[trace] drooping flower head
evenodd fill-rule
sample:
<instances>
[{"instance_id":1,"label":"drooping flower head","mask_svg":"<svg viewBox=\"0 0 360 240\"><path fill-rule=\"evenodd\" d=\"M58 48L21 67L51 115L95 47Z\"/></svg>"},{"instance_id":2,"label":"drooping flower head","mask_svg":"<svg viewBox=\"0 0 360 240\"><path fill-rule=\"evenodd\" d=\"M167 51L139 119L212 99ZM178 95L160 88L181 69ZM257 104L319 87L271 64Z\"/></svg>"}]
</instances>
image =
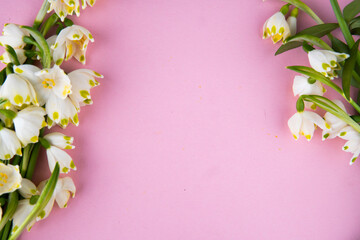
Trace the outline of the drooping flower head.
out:
<instances>
[{"instance_id":1,"label":"drooping flower head","mask_svg":"<svg viewBox=\"0 0 360 240\"><path fill-rule=\"evenodd\" d=\"M67 15L71 15L75 12L78 17L80 14L80 5L79 0L48 0L49 4L50 2L50 7L48 11L48 13L54 10L61 20L63 22Z\"/></svg>"},{"instance_id":2,"label":"drooping flower head","mask_svg":"<svg viewBox=\"0 0 360 240\"><path fill-rule=\"evenodd\" d=\"M339 53L327 50L313 50L308 53L308 55L309 61L312 68L318 72L331 79L333 79L338 76L336 72L336 70L340 70L341 68L339 64L339 62L343 61L349 57L349 55L345 53Z\"/></svg>"},{"instance_id":3,"label":"drooping flower head","mask_svg":"<svg viewBox=\"0 0 360 240\"><path fill-rule=\"evenodd\" d=\"M0 163L0 195L7 193L12 192L21 187L21 184L22 178L19 171L19 167L17 165L15 166L10 164L6 165L2 163Z\"/></svg>"},{"instance_id":4,"label":"drooping flower head","mask_svg":"<svg viewBox=\"0 0 360 240\"><path fill-rule=\"evenodd\" d=\"M8 45L12 47L15 51L17 55L18 59L20 63L21 64L25 62L26 58L24 49L23 49L26 44L24 43L23 38L25 36L29 36L29 34L26 30L19 27L18 25L14 24L5 24L4 28L3 29L3 34L0 38L0 45L3 46ZM7 64L11 62L10 59L9 55L6 51L1 57L0 55L0 59L3 63Z\"/></svg>"},{"instance_id":5,"label":"drooping flower head","mask_svg":"<svg viewBox=\"0 0 360 240\"><path fill-rule=\"evenodd\" d=\"M285 18L284 14L280 12L277 12L266 21L263 27L263 38L265 39L270 37L272 39L273 43L277 43L279 41L283 39L284 40L288 37L289 37L291 33L290 31L290 27L288 23Z\"/></svg>"},{"instance_id":6,"label":"drooping flower head","mask_svg":"<svg viewBox=\"0 0 360 240\"><path fill-rule=\"evenodd\" d=\"M54 50L53 55L54 62L58 65L62 63L64 59L68 60L74 57L81 63L85 64L85 56L87 48L89 41L94 42L94 38L88 30L83 27L77 25L73 25L66 28L61 31L57 37L55 44L51 48Z\"/></svg>"}]
</instances>

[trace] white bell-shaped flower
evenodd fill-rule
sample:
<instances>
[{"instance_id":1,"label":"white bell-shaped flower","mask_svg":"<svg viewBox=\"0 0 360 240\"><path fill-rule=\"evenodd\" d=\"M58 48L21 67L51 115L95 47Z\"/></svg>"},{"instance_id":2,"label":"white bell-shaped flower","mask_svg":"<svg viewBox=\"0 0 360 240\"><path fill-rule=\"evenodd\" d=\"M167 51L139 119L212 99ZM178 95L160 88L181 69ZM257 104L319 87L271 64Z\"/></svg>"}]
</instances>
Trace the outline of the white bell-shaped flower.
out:
<instances>
[{"instance_id":1,"label":"white bell-shaped flower","mask_svg":"<svg viewBox=\"0 0 360 240\"><path fill-rule=\"evenodd\" d=\"M22 49L14 49L14 50L16 54L20 64L22 64L26 61L27 57L25 55L25 50L21 48ZM0 57L0 61L5 64L8 64L12 62L12 61L8 52L6 50Z\"/></svg>"},{"instance_id":2,"label":"white bell-shaped flower","mask_svg":"<svg viewBox=\"0 0 360 240\"><path fill-rule=\"evenodd\" d=\"M71 15L75 12L78 17L80 14L80 5L79 0L48 0L49 4L50 2L50 7L48 11L48 13L54 10L61 20L63 22L67 15Z\"/></svg>"},{"instance_id":3,"label":"white bell-shaped flower","mask_svg":"<svg viewBox=\"0 0 360 240\"><path fill-rule=\"evenodd\" d=\"M21 156L22 156L21 145L20 141L16 135L16 133L12 130L6 128L2 128L0 124L0 159L5 160L10 160L15 154Z\"/></svg>"},{"instance_id":4,"label":"white bell-shaped flower","mask_svg":"<svg viewBox=\"0 0 360 240\"><path fill-rule=\"evenodd\" d=\"M330 126L330 128L327 128L323 130L322 135L323 140L327 139L331 139L334 138L339 135L345 127L348 126L347 123L337 117L331 113L330 112L326 112L324 116L324 117L326 124ZM346 109L344 105L341 101L336 99L332 101L338 106L345 112L347 113Z\"/></svg>"},{"instance_id":5,"label":"white bell-shaped flower","mask_svg":"<svg viewBox=\"0 0 360 240\"><path fill-rule=\"evenodd\" d=\"M302 111L304 112L298 112L293 115L288 121L288 125L291 132L292 132L293 136L296 140L299 138L299 135L303 135L309 141L310 141L313 135L316 126L320 127L322 129L329 128L329 127L325 122L323 118L316 113L314 112L306 111Z\"/></svg>"},{"instance_id":6,"label":"white bell-shaped flower","mask_svg":"<svg viewBox=\"0 0 360 240\"><path fill-rule=\"evenodd\" d=\"M325 89L320 82L316 80L310 79L306 76L295 76L293 83L293 90L294 96L309 95L318 95L322 96L325 92L326 91ZM310 102L305 102L305 107L308 108L315 109L316 105Z\"/></svg>"},{"instance_id":7,"label":"white bell-shaped flower","mask_svg":"<svg viewBox=\"0 0 360 240\"><path fill-rule=\"evenodd\" d=\"M31 199L30 198L34 195L40 195L40 193L35 185L31 180L24 178L23 178L21 182L21 188L19 189L19 193L25 198Z\"/></svg>"},{"instance_id":8,"label":"white bell-shaped flower","mask_svg":"<svg viewBox=\"0 0 360 240\"><path fill-rule=\"evenodd\" d=\"M53 58L56 64L59 65L65 60L63 59L68 60L74 56L81 63L85 64L85 56L87 48L89 41L94 42L94 38L88 30L83 27L77 25L73 25L66 28L61 31L57 37L55 44L50 47L54 50L53 54Z\"/></svg>"},{"instance_id":9,"label":"white bell-shaped flower","mask_svg":"<svg viewBox=\"0 0 360 240\"><path fill-rule=\"evenodd\" d=\"M15 49L19 49L24 47L26 45L22 38L25 36L29 36L29 34L26 30L19 27L18 25L14 24L5 24L4 28L3 29L3 34L4 35L0 36L0 45L3 46L8 45Z\"/></svg>"},{"instance_id":10,"label":"white bell-shaped flower","mask_svg":"<svg viewBox=\"0 0 360 240\"><path fill-rule=\"evenodd\" d=\"M336 72L336 70L340 70L341 68L339 64L339 62L343 61L349 57L349 55L345 53L339 53L327 50L313 50L308 53L308 57L311 67L318 72L331 79L333 79L338 76Z\"/></svg>"},{"instance_id":11,"label":"white bell-shaped flower","mask_svg":"<svg viewBox=\"0 0 360 240\"><path fill-rule=\"evenodd\" d=\"M18 202L18 205L14 214L12 218L13 220L12 233L13 233L18 229L28 216L33 209L35 205L30 203L30 199L23 199ZM35 218L34 220L29 223L26 227L27 231L30 231L33 225L35 224L36 220Z\"/></svg>"},{"instance_id":12,"label":"white bell-shaped flower","mask_svg":"<svg viewBox=\"0 0 360 240\"><path fill-rule=\"evenodd\" d=\"M25 104L29 105L31 103L38 106L39 105L34 87L32 85L27 79L17 74L9 74L6 79L0 90L0 97L7 99L11 102L10 103L16 106L21 107Z\"/></svg>"},{"instance_id":13,"label":"white bell-shaped flower","mask_svg":"<svg viewBox=\"0 0 360 240\"><path fill-rule=\"evenodd\" d=\"M273 43L276 43L282 39L284 40L288 37L290 36L290 27L288 23L285 18L284 14L280 12L277 12L266 21L263 27L263 39L271 37Z\"/></svg>"},{"instance_id":14,"label":"white bell-shaped flower","mask_svg":"<svg viewBox=\"0 0 360 240\"><path fill-rule=\"evenodd\" d=\"M76 189L75 185L73 181L70 177L65 177L63 178L59 178L56 185L54 192L51 199L50 199L43 212L38 218L37 216L37 221L38 221L47 217L50 213L53 207L55 201L56 201L59 207L62 208L66 208L67 206L68 201L71 195L72 195L73 199L75 197ZM44 181L39 184L38 188L41 192L45 186L47 181Z\"/></svg>"},{"instance_id":15,"label":"white bell-shaped flower","mask_svg":"<svg viewBox=\"0 0 360 240\"><path fill-rule=\"evenodd\" d=\"M69 73L68 75L71 81L72 87L72 93L70 97L73 102L78 110L80 109L80 106L92 104L92 100L90 94L90 89L94 87L99 85L99 82L94 77L103 78L103 76L97 72L86 69L79 69Z\"/></svg>"},{"instance_id":16,"label":"white bell-shaped flower","mask_svg":"<svg viewBox=\"0 0 360 240\"><path fill-rule=\"evenodd\" d=\"M45 138L50 144L50 145L54 146L58 148L65 149L72 149L76 147L72 145L74 140L74 138L69 136L67 136L59 132L54 132L44 136L44 140Z\"/></svg>"},{"instance_id":17,"label":"white bell-shaped flower","mask_svg":"<svg viewBox=\"0 0 360 240\"><path fill-rule=\"evenodd\" d=\"M21 175L19 171L19 166L15 166L10 164L6 165L2 163L0 163L0 195L7 193L12 192L20 188L21 186L22 179Z\"/></svg>"},{"instance_id":18,"label":"white bell-shaped flower","mask_svg":"<svg viewBox=\"0 0 360 240\"><path fill-rule=\"evenodd\" d=\"M296 34L297 30L297 18L293 16L289 16L287 19L287 23L289 24L290 31L290 35L292 36Z\"/></svg>"},{"instance_id":19,"label":"white bell-shaped flower","mask_svg":"<svg viewBox=\"0 0 360 240\"><path fill-rule=\"evenodd\" d=\"M46 115L45 110L41 107L30 106L18 112L16 116L13 120L15 128L16 134L20 140L23 145L25 146L30 143L34 143L38 141L38 138L40 129L46 126L45 120L44 116Z\"/></svg>"},{"instance_id":20,"label":"white bell-shaped flower","mask_svg":"<svg viewBox=\"0 0 360 240\"><path fill-rule=\"evenodd\" d=\"M343 149L344 151L352 153L353 155L350 161L350 165L351 165L355 162L358 157L360 153L360 133L355 130L350 126L346 126L338 133L338 137L347 140L347 141L343 147Z\"/></svg>"}]
</instances>

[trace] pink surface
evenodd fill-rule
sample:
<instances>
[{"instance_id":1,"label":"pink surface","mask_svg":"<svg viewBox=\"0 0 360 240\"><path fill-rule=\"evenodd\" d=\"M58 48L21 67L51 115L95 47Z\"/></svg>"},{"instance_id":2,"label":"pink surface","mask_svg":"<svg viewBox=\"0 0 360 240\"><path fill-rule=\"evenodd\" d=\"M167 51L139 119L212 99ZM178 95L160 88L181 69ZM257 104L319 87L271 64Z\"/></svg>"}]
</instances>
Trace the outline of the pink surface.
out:
<instances>
[{"instance_id":1,"label":"pink surface","mask_svg":"<svg viewBox=\"0 0 360 240\"><path fill-rule=\"evenodd\" d=\"M281 240L358 239L360 235L360 163L348 166L350 154L341 151L342 140L322 142L318 131L310 144L304 140L294 141L287 127L287 120L295 111L295 100L291 91L293 73L285 69L285 65L298 64L308 65L307 59L300 49L274 58L275 46L261 38L262 23L283 5L278 1L204 0L98 0L94 8L87 8L75 22L88 28L95 36L95 44L90 45L87 57L88 67L104 74L106 78L101 81L102 85L93 91L94 106L82 108L79 127L69 127L66 132L74 136L77 148L71 152L79 170L71 174L78 188L77 197L71 200L67 209L61 210L55 207L49 218L36 224L31 231L22 235L22 240L51 239L194 240L256 240L260 239ZM41 4L41 0L2 1L0 23L13 22L21 24L30 24ZM328 21L334 21L329 2L325 0L308 1L309 5ZM45 155L41 164L42 172L37 173L38 182L49 175ZM300 23L300 29L314 23L303 14L299 17L307 23ZM67 64L67 70L81 66ZM348 1L339 1L342 6Z\"/></svg>"}]
</instances>

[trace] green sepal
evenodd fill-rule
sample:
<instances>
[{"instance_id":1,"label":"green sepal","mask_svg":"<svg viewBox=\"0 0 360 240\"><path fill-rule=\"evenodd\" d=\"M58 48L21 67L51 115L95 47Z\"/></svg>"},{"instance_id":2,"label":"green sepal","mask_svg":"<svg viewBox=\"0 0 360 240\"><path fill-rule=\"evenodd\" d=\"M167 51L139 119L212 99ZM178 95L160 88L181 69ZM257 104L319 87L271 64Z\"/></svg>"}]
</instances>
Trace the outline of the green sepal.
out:
<instances>
[{"instance_id":1,"label":"green sepal","mask_svg":"<svg viewBox=\"0 0 360 240\"><path fill-rule=\"evenodd\" d=\"M22 232L28 224L34 220L41 212L44 209L51 198L55 189L58 179L60 171L59 163L56 163L56 164L51 176L47 182L38 200L33 209L22 224L16 229L16 231L11 234L9 240L13 240L17 239Z\"/></svg>"},{"instance_id":2,"label":"green sepal","mask_svg":"<svg viewBox=\"0 0 360 240\"><path fill-rule=\"evenodd\" d=\"M38 44L41 55L41 61L43 68L50 68L51 64L51 58L50 49L45 39L41 33L35 29L31 27L26 26L22 26L20 27L26 29Z\"/></svg>"},{"instance_id":3,"label":"green sepal","mask_svg":"<svg viewBox=\"0 0 360 240\"><path fill-rule=\"evenodd\" d=\"M303 112L305 108L305 105L303 100L300 96L300 99L299 97L296 103L296 106L297 112Z\"/></svg>"},{"instance_id":4,"label":"green sepal","mask_svg":"<svg viewBox=\"0 0 360 240\"><path fill-rule=\"evenodd\" d=\"M351 2L346 6L344 7L343 11L344 19L348 22L354 18L359 12L360 14L360 0L355 0Z\"/></svg>"},{"instance_id":5,"label":"green sepal","mask_svg":"<svg viewBox=\"0 0 360 240\"><path fill-rule=\"evenodd\" d=\"M41 137L39 137L39 141L41 144L45 149L49 149L51 146L49 142L45 139Z\"/></svg>"},{"instance_id":6,"label":"green sepal","mask_svg":"<svg viewBox=\"0 0 360 240\"><path fill-rule=\"evenodd\" d=\"M359 44L359 40L358 40L351 49L349 58L345 60L345 62L342 73L342 87L344 94L348 101L349 99L350 101L350 88L351 84L352 74L354 70L357 58Z\"/></svg>"},{"instance_id":7,"label":"green sepal","mask_svg":"<svg viewBox=\"0 0 360 240\"><path fill-rule=\"evenodd\" d=\"M310 27L301 31L297 34L292 37L295 37L299 35L309 35L314 36L319 38L324 36L330 33L334 30L338 28L340 26L336 23L324 23L326 24L321 24ZM280 46L280 47L274 55L278 55L289 50L302 46L302 42L289 42L287 43Z\"/></svg>"},{"instance_id":8,"label":"green sepal","mask_svg":"<svg viewBox=\"0 0 360 240\"><path fill-rule=\"evenodd\" d=\"M64 22L63 22L66 27L69 27L73 25L74 24L72 20L68 18L65 18Z\"/></svg>"}]
</instances>

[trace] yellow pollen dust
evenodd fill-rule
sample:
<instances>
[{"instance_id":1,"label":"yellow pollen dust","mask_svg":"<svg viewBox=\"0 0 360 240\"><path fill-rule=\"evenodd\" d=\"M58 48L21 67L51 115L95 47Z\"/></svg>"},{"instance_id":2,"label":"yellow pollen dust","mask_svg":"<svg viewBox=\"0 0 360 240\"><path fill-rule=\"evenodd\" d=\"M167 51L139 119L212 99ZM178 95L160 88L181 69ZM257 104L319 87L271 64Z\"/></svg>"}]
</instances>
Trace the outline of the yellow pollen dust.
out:
<instances>
[{"instance_id":1,"label":"yellow pollen dust","mask_svg":"<svg viewBox=\"0 0 360 240\"><path fill-rule=\"evenodd\" d=\"M47 88L52 89L55 85L55 81L52 79L46 78L42 83L44 88Z\"/></svg>"}]
</instances>

